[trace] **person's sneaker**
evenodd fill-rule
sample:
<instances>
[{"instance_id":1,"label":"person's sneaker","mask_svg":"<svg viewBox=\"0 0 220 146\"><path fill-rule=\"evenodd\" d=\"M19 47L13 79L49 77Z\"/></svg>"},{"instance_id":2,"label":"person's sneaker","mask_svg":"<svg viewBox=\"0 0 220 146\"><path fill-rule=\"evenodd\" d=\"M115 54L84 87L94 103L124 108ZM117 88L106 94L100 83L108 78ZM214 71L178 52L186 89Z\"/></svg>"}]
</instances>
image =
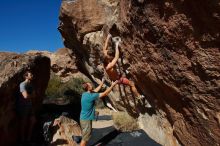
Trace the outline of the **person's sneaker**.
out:
<instances>
[{"instance_id":1,"label":"person's sneaker","mask_svg":"<svg viewBox=\"0 0 220 146\"><path fill-rule=\"evenodd\" d=\"M146 98L145 102L145 104L146 102L145 107L150 108L152 107Z\"/></svg>"},{"instance_id":2,"label":"person's sneaker","mask_svg":"<svg viewBox=\"0 0 220 146\"><path fill-rule=\"evenodd\" d=\"M140 95L136 97L139 102L143 105L143 100L141 100L145 97L142 95Z\"/></svg>"},{"instance_id":3,"label":"person's sneaker","mask_svg":"<svg viewBox=\"0 0 220 146\"><path fill-rule=\"evenodd\" d=\"M136 98L139 100L144 99L145 96L144 95L140 95Z\"/></svg>"},{"instance_id":4,"label":"person's sneaker","mask_svg":"<svg viewBox=\"0 0 220 146\"><path fill-rule=\"evenodd\" d=\"M146 98L145 97L144 95L140 95L136 98L141 101L142 105L143 104L142 99ZM145 107L150 108L152 107L147 100L148 99L145 100L146 104Z\"/></svg>"},{"instance_id":5,"label":"person's sneaker","mask_svg":"<svg viewBox=\"0 0 220 146\"><path fill-rule=\"evenodd\" d=\"M149 108L153 107L149 104L148 100L147 103L145 107Z\"/></svg>"}]
</instances>

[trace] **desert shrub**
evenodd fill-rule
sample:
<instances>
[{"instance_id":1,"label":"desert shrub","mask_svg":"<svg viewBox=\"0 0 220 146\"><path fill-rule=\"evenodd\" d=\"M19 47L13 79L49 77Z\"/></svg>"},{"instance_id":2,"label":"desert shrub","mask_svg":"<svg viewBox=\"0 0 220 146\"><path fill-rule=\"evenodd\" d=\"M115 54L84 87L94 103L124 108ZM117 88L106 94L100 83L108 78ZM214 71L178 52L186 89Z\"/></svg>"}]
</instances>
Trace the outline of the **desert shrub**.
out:
<instances>
[{"instance_id":1,"label":"desert shrub","mask_svg":"<svg viewBox=\"0 0 220 146\"><path fill-rule=\"evenodd\" d=\"M119 130L124 132L129 131L138 130L139 128L138 123L137 125L137 120L130 116L128 113L124 112L114 112L112 116L115 128Z\"/></svg>"},{"instance_id":2,"label":"desert shrub","mask_svg":"<svg viewBox=\"0 0 220 146\"><path fill-rule=\"evenodd\" d=\"M84 91L81 85L82 85L83 82L86 82L81 78L73 78L69 80L70 81L64 83L62 82L61 81L60 77L52 73L51 76L50 80L48 84L48 89L47 87L46 94L47 98L64 98L68 99L72 102L78 102L80 101L80 97L83 91Z\"/></svg>"},{"instance_id":3,"label":"desert shrub","mask_svg":"<svg viewBox=\"0 0 220 146\"><path fill-rule=\"evenodd\" d=\"M48 85L46 92L46 96L49 98L55 98L60 97L60 93L58 92L60 88L62 85L60 77L55 75L54 73L51 73L50 79Z\"/></svg>"}]
</instances>

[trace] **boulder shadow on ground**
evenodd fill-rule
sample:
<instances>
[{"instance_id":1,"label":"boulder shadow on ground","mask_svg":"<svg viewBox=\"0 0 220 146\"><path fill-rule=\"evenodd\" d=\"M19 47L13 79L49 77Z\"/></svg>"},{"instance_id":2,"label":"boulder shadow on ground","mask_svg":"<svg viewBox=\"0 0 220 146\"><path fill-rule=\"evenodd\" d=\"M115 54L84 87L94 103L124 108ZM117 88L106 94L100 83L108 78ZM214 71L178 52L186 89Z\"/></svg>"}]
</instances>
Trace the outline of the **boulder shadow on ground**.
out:
<instances>
[{"instance_id":1,"label":"boulder shadow on ground","mask_svg":"<svg viewBox=\"0 0 220 146\"><path fill-rule=\"evenodd\" d=\"M88 146L96 146L94 145L105 146L143 146L145 145L150 146L162 146L156 142L152 139L142 130L137 130L130 132L121 132L117 130L112 126L110 126L110 127L98 129L93 129L92 134L92 136L88 144Z\"/></svg>"}]
</instances>

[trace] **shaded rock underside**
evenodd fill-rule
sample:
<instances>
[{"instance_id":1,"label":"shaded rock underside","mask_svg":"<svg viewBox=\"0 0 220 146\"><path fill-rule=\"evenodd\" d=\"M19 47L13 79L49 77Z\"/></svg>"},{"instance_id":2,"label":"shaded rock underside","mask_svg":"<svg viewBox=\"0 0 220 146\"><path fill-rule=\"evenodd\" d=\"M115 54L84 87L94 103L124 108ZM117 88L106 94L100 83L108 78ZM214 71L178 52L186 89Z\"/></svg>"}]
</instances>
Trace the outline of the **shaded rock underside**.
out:
<instances>
[{"instance_id":1,"label":"shaded rock underside","mask_svg":"<svg viewBox=\"0 0 220 146\"><path fill-rule=\"evenodd\" d=\"M35 111L38 111L43 100L45 91L49 80L50 74L50 59L46 57L42 56L34 56L22 55L14 53L7 53L1 52L0 55L0 71L1 69L0 76L0 117L0 145L13 145L16 141L18 137L18 131L19 127L18 118L16 115L16 100L20 93L19 88L19 84L24 81L23 76L26 70L31 70L34 76L33 85L36 91L36 94L33 99L33 106Z\"/></svg>"}]
</instances>

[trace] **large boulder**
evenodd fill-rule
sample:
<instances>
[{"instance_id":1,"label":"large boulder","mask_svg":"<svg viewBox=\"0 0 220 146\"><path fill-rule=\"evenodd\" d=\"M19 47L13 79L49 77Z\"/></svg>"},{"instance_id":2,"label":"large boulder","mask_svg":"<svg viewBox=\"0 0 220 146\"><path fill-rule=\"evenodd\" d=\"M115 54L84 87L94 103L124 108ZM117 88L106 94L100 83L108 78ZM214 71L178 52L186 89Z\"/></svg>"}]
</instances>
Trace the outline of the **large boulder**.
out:
<instances>
[{"instance_id":1,"label":"large boulder","mask_svg":"<svg viewBox=\"0 0 220 146\"><path fill-rule=\"evenodd\" d=\"M74 137L75 137L79 138L76 140L79 140L78 143L80 142L82 136L81 133L81 129L78 123L75 121L65 116L61 116L57 118L53 121L53 125L50 128L52 133L51 133L52 138L49 145L52 146L58 146L56 145L65 146L78 146L78 145L75 140L74 142Z\"/></svg>"},{"instance_id":2,"label":"large boulder","mask_svg":"<svg viewBox=\"0 0 220 146\"><path fill-rule=\"evenodd\" d=\"M75 56L71 50L67 48L63 48L59 49L55 52L42 51L32 50L27 52L26 54L31 55L35 55L40 54L49 57L51 61L51 71L55 73L55 75L60 76L63 82L65 82L74 77L80 74L76 65Z\"/></svg>"},{"instance_id":3,"label":"large boulder","mask_svg":"<svg viewBox=\"0 0 220 146\"><path fill-rule=\"evenodd\" d=\"M139 118L140 126L155 140L164 145L218 145L220 141L220 103L219 99L220 95L220 51L220 5L219 1L197 0L171 0L167 1L143 0L66 0L62 2L60 17L60 24L59 29L63 37L65 46L71 49L75 52L78 63L79 69L89 75L96 75L100 78L103 73L98 67L102 62L102 50L104 39L107 34L102 31L103 26L108 26L113 36L119 35L122 39L120 50L121 55L119 63L120 71L128 76L134 81L138 88L140 93L143 93L153 107L149 109L145 107L145 101L139 102L130 97L130 92L123 87L122 88L127 95L118 96L118 87L115 89L110 98L116 108L125 109L132 115L136 116L141 113L141 117Z\"/></svg>"},{"instance_id":4,"label":"large boulder","mask_svg":"<svg viewBox=\"0 0 220 146\"><path fill-rule=\"evenodd\" d=\"M38 55L32 56L25 55L13 53L0 52L0 109L0 145L14 145L18 137L18 131L19 125L16 114L16 98L18 98L19 90L19 84L24 80L23 75L26 70L32 70L34 77L33 82L33 86L35 87L37 95L33 99L33 105L35 110L38 111L43 100L45 91L46 90L50 75L50 59L47 57Z\"/></svg>"}]
</instances>

